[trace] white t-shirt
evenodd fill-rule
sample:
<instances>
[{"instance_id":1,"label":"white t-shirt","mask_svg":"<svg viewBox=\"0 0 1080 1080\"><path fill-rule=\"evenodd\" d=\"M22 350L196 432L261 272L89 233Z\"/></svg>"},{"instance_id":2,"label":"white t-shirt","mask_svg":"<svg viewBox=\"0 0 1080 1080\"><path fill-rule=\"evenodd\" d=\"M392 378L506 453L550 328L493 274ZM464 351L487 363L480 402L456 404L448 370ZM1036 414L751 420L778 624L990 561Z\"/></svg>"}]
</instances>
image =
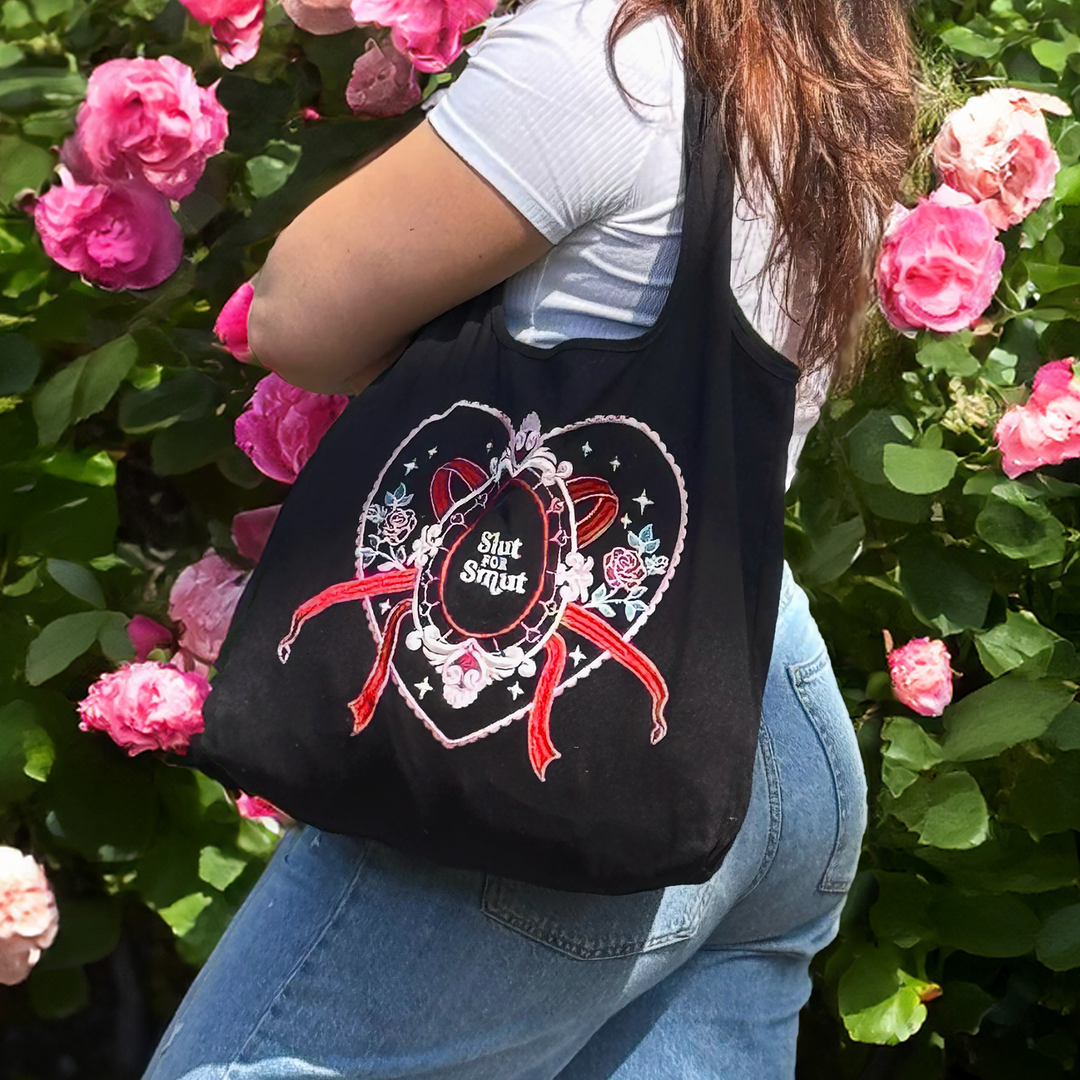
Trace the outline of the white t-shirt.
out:
<instances>
[{"instance_id":1,"label":"white t-shirt","mask_svg":"<svg viewBox=\"0 0 1080 1080\"><path fill-rule=\"evenodd\" d=\"M555 247L506 282L505 311L509 333L523 343L546 348L572 337L635 338L656 321L673 278L681 240L683 204L683 117L685 94L681 41L664 16L655 17L624 34L616 44L613 62L631 101L624 100L606 64L606 34L621 0L529 0L512 15L490 20L484 36L470 47L467 68L428 111L427 120L448 145L513 204ZM731 288L750 322L765 341L794 361L802 328L783 311L762 270L771 235L769 216L755 216L737 190L732 226ZM824 397L827 374L801 380L787 480Z\"/></svg>"}]
</instances>

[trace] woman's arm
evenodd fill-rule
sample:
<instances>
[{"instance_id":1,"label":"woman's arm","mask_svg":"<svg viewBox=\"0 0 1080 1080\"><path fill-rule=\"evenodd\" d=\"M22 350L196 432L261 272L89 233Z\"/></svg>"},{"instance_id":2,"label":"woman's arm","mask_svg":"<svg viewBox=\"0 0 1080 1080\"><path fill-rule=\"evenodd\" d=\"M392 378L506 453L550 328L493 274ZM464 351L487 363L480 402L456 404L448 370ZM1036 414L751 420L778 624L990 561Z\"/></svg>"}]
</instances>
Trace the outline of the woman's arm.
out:
<instances>
[{"instance_id":1,"label":"woman's arm","mask_svg":"<svg viewBox=\"0 0 1080 1080\"><path fill-rule=\"evenodd\" d=\"M541 257L552 245L514 206L444 143L426 120L405 137L311 204L281 233L257 279L249 321L249 341L259 360L290 382L305 389L328 393L361 389L402 353L415 331L437 315L486 290Z\"/></svg>"}]
</instances>

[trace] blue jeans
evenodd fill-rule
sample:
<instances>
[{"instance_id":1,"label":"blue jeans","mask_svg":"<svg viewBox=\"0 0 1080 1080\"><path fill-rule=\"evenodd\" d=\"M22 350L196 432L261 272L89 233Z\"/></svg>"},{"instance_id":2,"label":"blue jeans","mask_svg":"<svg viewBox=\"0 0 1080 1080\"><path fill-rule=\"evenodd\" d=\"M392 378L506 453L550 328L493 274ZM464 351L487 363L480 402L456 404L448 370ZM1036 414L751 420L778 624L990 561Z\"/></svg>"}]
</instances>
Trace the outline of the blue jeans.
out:
<instances>
[{"instance_id":1,"label":"blue jeans","mask_svg":"<svg viewBox=\"0 0 1080 1080\"><path fill-rule=\"evenodd\" d=\"M809 961L835 937L843 901L855 872L866 818L866 788L855 736L805 596L786 571L748 815L720 870L707 883L614 897L560 892L470 871L447 869L399 853L381 844L298 827L285 834L267 869L187 994L143 1080L262 1080L309 1077L451 1080L742 1080L782 1080L793 1076L798 1015L810 992Z\"/></svg>"}]
</instances>

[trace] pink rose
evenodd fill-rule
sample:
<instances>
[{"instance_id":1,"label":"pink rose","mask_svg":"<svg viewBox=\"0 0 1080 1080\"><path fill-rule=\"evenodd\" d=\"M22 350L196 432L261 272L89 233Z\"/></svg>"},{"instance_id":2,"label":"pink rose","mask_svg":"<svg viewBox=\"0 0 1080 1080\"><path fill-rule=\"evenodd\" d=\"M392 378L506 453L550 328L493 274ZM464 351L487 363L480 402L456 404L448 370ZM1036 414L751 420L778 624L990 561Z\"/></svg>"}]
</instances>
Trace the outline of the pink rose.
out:
<instances>
[{"instance_id":1,"label":"pink rose","mask_svg":"<svg viewBox=\"0 0 1080 1080\"><path fill-rule=\"evenodd\" d=\"M317 35L326 35L340 33L354 28L355 24L350 11L350 0L283 0L282 6L291 20L304 31Z\"/></svg>"},{"instance_id":2,"label":"pink rose","mask_svg":"<svg viewBox=\"0 0 1080 1080\"><path fill-rule=\"evenodd\" d=\"M280 821L288 817L271 803L261 798L242 793L235 800L237 811L241 817L250 819L265 818L271 818Z\"/></svg>"},{"instance_id":3,"label":"pink rose","mask_svg":"<svg viewBox=\"0 0 1080 1080\"><path fill-rule=\"evenodd\" d=\"M1002 468L1012 478L1043 465L1054 465L1080 456L1080 381L1073 373L1074 358L1069 358L1044 364L1035 375L1032 395L1025 404L1011 407L995 427L995 440L1002 455Z\"/></svg>"},{"instance_id":4,"label":"pink rose","mask_svg":"<svg viewBox=\"0 0 1080 1080\"><path fill-rule=\"evenodd\" d=\"M646 568L639 554L631 549L623 547L615 547L603 556L603 568L605 580L611 588L631 590L640 584L646 576Z\"/></svg>"},{"instance_id":5,"label":"pink rose","mask_svg":"<svg viewBox=\"0 0 1080 1080\"><path fill-rule=\"evenodd\" d=\"M136 651L136 661L141 662L146 660L149 652L160 646L169 646L173 640L172 632L157 622L144 615L138 614L131 619L126 628L127 635Z\"/></svg>"},{"instance_id":6,"label":"pink rose","mask_svg":"<svg viewBox=\"0 0 1080 1080\"><path fill-rule=\"evenodd\" d=\"M990 303L1000 281L1005 249L996 239L995 228L970 197L949 187L938 187L931 196L920 198L917 207L908 211L897 203L884 233L877 268L877 287L883 311L893 328L905 331L927 328L946 333L973 326Z\"/></svg>"},{"instance_id":7,"label":"pink rose","mask_svg":"<svg viewBox=\"0 0 1080 1080\"><path fill-rule=\"evenodd\" d=\"M228 115L216 98L215 87L199 88L191 68L169 55L158 59L114 59L97 66L89 78L86 99L77 112L77 132L64 143L60 158L80 181L105 183L144 182L171 199L180 199L192 193L205 167L206 160L222 151L228 132Z\"/></svg>"},{"instance_id":8,"label":"pink rose","mask_svg":"<svg viewBox=\"0 0 1080 1080\"><path fill-rule=\"evenodd\" d=\"M106 289L148 289L161 283L178 268L184 251L181 229L173 217L166 199L153 189L139 185L86 185L75 182L67 168L59 167L61 182L36 201L34 209L35 224L46 254L63 267Z\"/></svg>"},{"instance_id":9,"label":"pink rose","mask_svg":"<svg viewBox=\"0 0 1080 1080\"><path fill-rule=\"evenodd\" d=\"M401 115L419 103L422 95L415 69L408 59L390 45L382 49L373 39L369 39L365 51L356 59L346 91L346 101L355 115L364 118L387 118Z\"/></svg>"},{"instance_id":10,"label":"pink rose","mask_svg":"<svg viewBox=\"0 0 1080 1080\"><path fill-rule=\"evenodd\" d=\"M257 54L264 22L264 0L181 0L194 19L201 24L210 26L215 49L224 67L231 69L252 59Z\"/></svg>"},{"instance_id":11,"label":"pink rose","mask_svg":"<svg viewBox=\"0 0 1080 1080\"><path fill-rule=\"evenodd\" d=\"M281 508L280 504L237 513L233 519L231 533L233 541L240 555L253 562L257 562L261 556Z\"/></svg>"},{"instance_id":12,"label":"pink rose","mask_svg":"<svg viewBox=\"0 0 1080 1080\"><path fill-rule=\"evenodd\" d=\"M946 118L932 148L935 165L944 183L971 196L995 227L1001 230L1019 222L1053 192L1055 178L1061 164L1051 143L1042 110L1068 116L1071 110L1067 103L1051 95L1010 88L996 88L971 98Z\"/></svg>"},{"instance_id":13,"label":"pink rose","mask_svg":"<svg viewBox=\"0 0 1080 1080\"><path fill-rule=\"evenodd\" d=\"M463 644L460 649L448 657L441 670L443 685L442 689L444 698L451 707L456 709L466 707L474 701L482 689L489 684L490 680L480 657L480 649L476 642L471 639Z\"/></svg>"},{"instance_id":14,"label":"pink rose","mask_svg":"<svg viewBox=\"0 0 1080 1080\"><path fill-rule=\"evenodd\" d=\"M351 15L357 24L375 23L392 28L391 39L398 51L406 55L417 69L427 72L442 71L462 53L462 32L485 21L494 11L494 0L351 0Z\"/></svg>"},{"instance_id":15,"label":"pink rose","mask_svg":"<svg viewBox=\"0 0 1080 1080\"><path fill-rule=\"evenodd\" d=\"M247 329L248 318L254 294L254 284L249 281L241 285L230 297L222 308L213 328L214 333L234 358L243 363L249 363L254 357L249 345Z\"/></svg>"},{"instance_id":16,"label":"pink rose","mask_svg":"<svg viewBox=\"0 0 1080 1080\"><path fill-rule=\"evenodd\" d=\"M238 570L214 551L208 551L199 561L186 567L177 578L170 592L169 603L169 618L183 626L178 642L181 649L203 664L212 665L216 659L247 578L247 572Z\"/></svg>"},{"instance_id":17,"label":"pink rose","mask_svg":"<svg viewBox=\"0 0 1080 1080\"><path fill-rule=\"evenodd\" d=\"M182 672L170 665L154 662L123 664L118 671L105 674L91 686L85 699L79 703L80 730L103 730L132 756L147 750L173 750L185 754L191 736L203 730L202 704L209 691L209 683L201 674Z\"/></svg>"},{"instance_id":18,"label":"pink rose","mask_svg":"<svg viewBox=\"0 0 1080 1080\"><path fill-rule=\"evenodd\" d=\"M234 425L236 444L248 455L259 470L273 479L289 484L293 482L323 436L347 405L349 398L344 395L321 395L295 387L275 374L270 374L258 382L253 395Z\"/></svg>"},{"instance_id":19,"label":"pink rose","mask_svg":"<svg viewBox=\"0 0 1080 1080\"><path fill-rule=\"evenodd\" d=\"M0 985L13 986L25 980L45 949L51 945L57 933L59 920L55 900L42 866L32 857L12 847L0 846Z\"/></svg>"},{"instance_id":20,"label":"pink rose","mask_svg":"<svg viewBox=\"0 0 1080 1080\"><path fill-rule=\"evenodd\" d=\"M942 641L925 638L911 640L902 647L891 650L887 657L895 696L902 703L922 716L940 716L952 697L952 675L950 667L951 657Z\"/></svg>"}]
</instances>

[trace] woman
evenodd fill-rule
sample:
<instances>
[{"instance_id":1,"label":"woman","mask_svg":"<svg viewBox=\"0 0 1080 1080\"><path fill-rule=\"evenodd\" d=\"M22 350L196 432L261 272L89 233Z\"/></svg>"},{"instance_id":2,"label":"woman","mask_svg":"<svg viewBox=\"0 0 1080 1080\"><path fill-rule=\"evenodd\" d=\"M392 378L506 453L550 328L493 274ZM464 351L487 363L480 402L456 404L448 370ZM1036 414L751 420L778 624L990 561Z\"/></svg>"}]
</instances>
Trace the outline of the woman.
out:
<instances>
[{"instance_id":1,"label":"woman","mask_svg":"<svg viewBox=\"0 0 1080 1080\"><path fill-rule=\"evenodd\" d=\"M777 367L797 362L803 376L788 475L834 368L847 366L866 290L868 264L908 157L912 112L911 52L900 0L807 0L631 0L613 25L618 0L532 0L486 35L462 77L404 139L314 203L281 235L260 278L249 324L253 351L282 377L313 391L362 390L400 355L420 326L506 280L505 327L521 344L540 351L572 338L635 338L658 319L676 271L682 236L685 71L726 105L724 131L742 181L756 169L773 219L738 202L732 227L731 290L745 309L733 312L752 354ZM865 785L852 729L804 595L785 571L763 706L748 812L718 872L706 883L613 897L565 892L428 863L384 845L309 828L291 830L187 996L146 1074L148 1080L337 1076L495 1080L792 1077L798 1014L809 993L808 961L833 938L857 861L865 819Z\"/></svg>"}]
</instances>

